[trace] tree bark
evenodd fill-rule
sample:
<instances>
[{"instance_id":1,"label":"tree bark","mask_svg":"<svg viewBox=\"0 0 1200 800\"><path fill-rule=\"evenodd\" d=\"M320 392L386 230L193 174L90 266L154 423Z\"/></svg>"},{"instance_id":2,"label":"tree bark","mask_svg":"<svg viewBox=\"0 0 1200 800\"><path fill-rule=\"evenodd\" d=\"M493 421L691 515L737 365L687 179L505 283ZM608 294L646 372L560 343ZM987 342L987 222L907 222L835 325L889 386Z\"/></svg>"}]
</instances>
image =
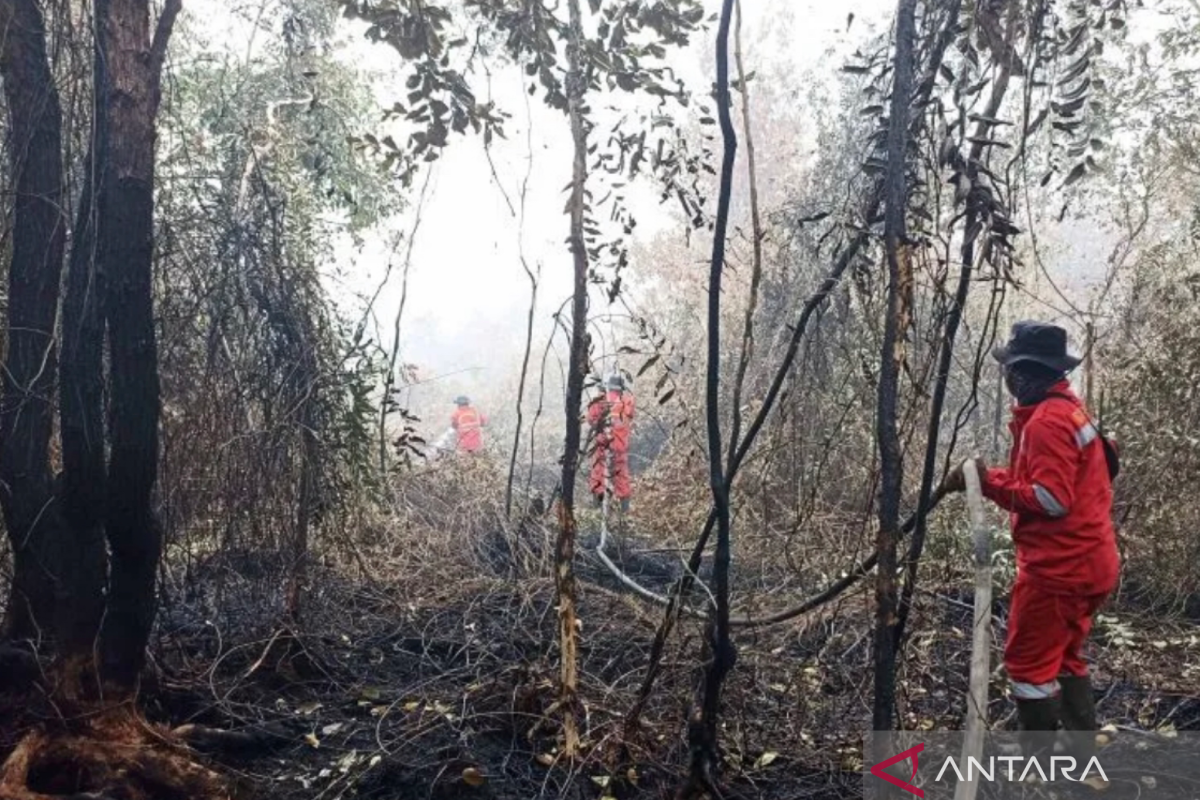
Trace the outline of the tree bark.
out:
<instances>
[{"instance_id":1,"label":"tree bark","mask_svg":"<svg viewBox=\"0 0 1200 800\"><path fill-rule=\"evenodd\" d=\"M64 586L61 599L63 616L69 616L77 633L61 644L60 655L85 661L90 660L103 613L107 563L103 522L104 489L105 485L102 352L104 325L101 305L103 278L95 269L96 191L100 181L98 174L104 167L104 127L94 118L90 153L85 160L85 177L80 196L67 267L66 293L62 313L62 356L59 383L60 435L63 471L58 489L68 546L63 549Z\"/></svg>"},{"instance_id":2,"label":"tree bark","mask_svg":"<svg viewBox=\"0 0 1200 800\"><path fill-rule=\"evenodd\" d=\"M515 408L515 429L506 485L505 502L505 510L506 518L512 518L513 490L524 422L524 398L533 343L534 323L537 303L539 283L538 278L522 257L522 265L530 282L530 302L527 317L525 344L519 378Z\"/></svg>"},{"instance_id":3,"label":"tree bark","mask_svg":"<svg viewBox=\"0 0 1200 800\"><path fill-rule=\"evenodd\" d=\"M574 498L581 443L580 413L587 366L588 257L584 237L587 137L584 100L586 86L581 64L583 33L580 0L569 0L568 72L566 80L569 119L574 148L572 188L569 206L569 239L574 271L571 340L565 409L566 433L561 477L562 493L559 509L559 532L555 548L556 584L558 599L560 651L560 705L564 718L564 755L569 759L576 757L579 741L576 719L577 704L577 647L576 583L573 568L576 533Z\"/></svg>"},{"instance_id":4,"label":"tree bark","mask_svg":"<svg viewBox=\"0 0 1200 800\"><path fill-rule=\"evenodd\" d=\"M705 644L706 661L698 713L689 723L690 773L684 796L698 796L707 792L716 793L716 774L720 763L718 735L721 690L724 679L737 660L730 633L729 574L731 550L730 486L726 479L720 421L720 334L721 292L734 167L736 162L737 138L732 121L729 82L729 37L734 0L723 0L716 44L716 102L724 148L713 240L708 291L708 340L706 390L707 431L710 487L716 519L717 539L713 573L715 600Z\"/></svg>"},{"instance_id":5,"label":"tree bark","mask_svg":"<svg viewBox=\"0 0 1200 800\"><path fill-rule=\"evenodd\" d=\"M7 320L8 348L4 365L0 411L0 498L14 559L14 576L2 633L10 638L35 640L55 627L55 588L61 584L55 560L61 521L49 465L49 447L53 418L53 387L57 371L55 330L66 235L64 207L61 104L48 59L45 23L36 0L9 0L0 12L0 67L10 118L10 167L15 186Z\"/></svg>"},{"instance_id":6,"label":"tree bark","mask_svg":"<svg viewBox=\"0 0 1200 800\"><path fill-rule=\"evenodd\" d=\"M732 419L729 441L730 452L735 452L741 437L743 395L747 372L755 351L754 322L757 309L763 270L763 253L762 244L766 233L762 227L758 196L756 158L752 131L751 108L747 74L744 63L742 48L742 13L740 0L736 0L735 60L740 88L742 125L746 149L751 219L753 259L749 292L744 317L741 353L733 386Z\"/></svg>"},{"instance_id":7,"label":"tree bark","mask_svg":"<svg viewBox=\"0 0 1200 800\"><path fill-rule=\"evenodd\" d=\"M79 636L60 649L60 655L83 669L94 672L92 661L104 611L108 564L104 528L104 507L106 486L103 358L105 274L97 267L98 211L108 163L108 124L101 110L101 94L95 89L101 85L106 67L98 39L93 42L94 60L91 133L67 266L66 292L62 312L62 355L59 382L59 404L62 469L59 492L69 545L63 556L70 554L71 562L63 567L69 573L63 593L63 614L73 616Z\"/></svg>"},{"instance_id":8,"label":"tree bark","mask_svg":"<svg viewBox=\"0 0 1200 800\"><path fill-rule=\"evenodd\" d=\"M876 588L876 621L874 641L874 682L873 731L892 730L895 683L895 626L898 620L896 583L897 547L900 537L900 509L903 473L902 453L897 423L901 346L909 305L907 299L912 287L911 261L906 240L908 121L913 84L913 45L915 34L915 0L898 0L895 34L894 76L889 122L887 168L885 179L885 244L889 278L887 312L882 348L876 421L881 463L881 481L876 548L879 557Z\"/></svg>"},{"instance_id":9,"label":"tree bark","mask_svg":"<svg viewBox=\"0 0 1200 800\"><path fill-rule=\"evenodd\" d=\"M149 0L95 0L98 60L104 66L96 74L97 110L107 137L107 151L97 198L96 272L107 277L104 295L111 369L110 430L104 521L111 556L108 601L101 636L102 677L124 687L134 685L144 663L146 646L156 610L155 577L161 551L161 532L152 508L152 494L157 475L160 398L152 287L155 126L160 97L160 77L166 47L181 0L169 0L152 39Z\"/></svg>"}]
</instances>

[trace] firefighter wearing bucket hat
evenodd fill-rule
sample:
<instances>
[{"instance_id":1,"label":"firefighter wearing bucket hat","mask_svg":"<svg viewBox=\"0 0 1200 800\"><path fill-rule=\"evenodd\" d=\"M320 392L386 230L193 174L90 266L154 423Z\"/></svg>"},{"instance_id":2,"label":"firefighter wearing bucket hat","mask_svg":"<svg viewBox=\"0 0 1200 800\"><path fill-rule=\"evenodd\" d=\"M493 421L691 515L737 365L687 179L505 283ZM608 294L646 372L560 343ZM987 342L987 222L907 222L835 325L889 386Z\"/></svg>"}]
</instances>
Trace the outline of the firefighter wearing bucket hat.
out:
<instances>
[{"instance_id":1,"label":"firefighter wearing bucket hat","mask_svg":"<svg viewBox=\"0 0 1200 800\"><path fill-rule=\"evenodd\" d=\"M1011 423L1012 445L1008 467L989 469L977 461L983 495L1009 513L1017 559L1017 576L1012 592L1004 659L1021 726L1029 741L1039 738L1032 732L1055 731L1061 722L1075 757L1088 759L1093 751L1097 721L1093 694L1083 650L1095 614L1118 583L1119 559L1111 515L1113 496L1112 481L1118 470L1115 444L1106 439L1066 379L1082 360L1068 353L1066 332L1058 326L1022 321L1013 326L1010 341L992 351L1003 370L1006 387L1014 399ZM945 490L962 492L966 482L960 468L946 477Z\"/></svg>"}]
</instances>

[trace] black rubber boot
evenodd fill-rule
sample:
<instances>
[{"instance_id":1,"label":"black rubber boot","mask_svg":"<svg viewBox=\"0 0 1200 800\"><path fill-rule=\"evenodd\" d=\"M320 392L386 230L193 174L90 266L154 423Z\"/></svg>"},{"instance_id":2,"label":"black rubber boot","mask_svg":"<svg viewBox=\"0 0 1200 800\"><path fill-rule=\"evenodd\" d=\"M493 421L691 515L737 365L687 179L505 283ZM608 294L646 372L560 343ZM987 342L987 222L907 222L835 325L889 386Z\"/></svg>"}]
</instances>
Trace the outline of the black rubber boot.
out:
<instances>
[{"instance_id":1,"label":"black rubber boot","mask_svg":"<svg viewBox=\"0 0 1200 800\"><path fill-rule=\"evenodd\" d=\"M1060 695L1047 698L1037 699L1016 699L1020 732L1019 738L1023 759L1037 758L1047 766L1052 755L1055 736L1061 717L1062 704Z\"/></svg>"},{"instance_id":2,"label":"black rubber boot","mask_svg":"<svg viewBox=\"0 0 1200 800\"><path fill-rule=\"evenodd\" d=\"M1090 679L1086 676L1068 676L1059 678L1061 689L1061 718L1064 729L1068 732L1066 738L1070 755L1077 759L1081 766L1085 764L1095 755L1096 749L1095 740L1097 725L1095 702Z\"/></svg>"}]
</instances>

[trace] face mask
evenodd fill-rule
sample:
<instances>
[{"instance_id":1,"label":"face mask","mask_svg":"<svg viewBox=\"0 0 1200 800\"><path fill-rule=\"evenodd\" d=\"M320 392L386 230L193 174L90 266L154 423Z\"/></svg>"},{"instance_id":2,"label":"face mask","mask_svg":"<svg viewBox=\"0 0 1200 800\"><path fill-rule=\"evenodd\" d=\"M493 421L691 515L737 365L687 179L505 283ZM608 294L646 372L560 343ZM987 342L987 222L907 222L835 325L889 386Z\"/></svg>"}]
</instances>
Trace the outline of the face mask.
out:
<instances>
[{"instance_id":1,"label":"face mask","mask_svg":"<svg viewBox=\"0 0 1200 800\"><path fill-rule=\"evenodd\" d=\"M1063 378L1058 373L1034 373L1009 367L1004 370L1005 383L1009 392L1016 400L1018 404L1024 406L1033 405L1044 400L1051 387Z\"/></svg>"}]
</instances>

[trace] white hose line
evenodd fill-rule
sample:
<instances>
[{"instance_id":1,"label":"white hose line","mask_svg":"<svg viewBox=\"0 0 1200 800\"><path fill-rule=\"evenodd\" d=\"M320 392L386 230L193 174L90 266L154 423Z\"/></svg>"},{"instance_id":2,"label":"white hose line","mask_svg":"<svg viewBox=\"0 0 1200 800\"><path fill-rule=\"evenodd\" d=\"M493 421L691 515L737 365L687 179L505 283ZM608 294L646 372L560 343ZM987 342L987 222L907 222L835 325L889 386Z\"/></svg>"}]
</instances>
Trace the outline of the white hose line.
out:
<instances>
[{"instance_id":1,"label":"white hose line","mask_svg":"<svg viewBox=\"0 0 1200 800\"><path fill-rule=\"evenodd\" d=\"M621 583L639 595L651 601L664 605L669 603L668 598L658 594L642 586L622 571L607 555L605 551L608 531L607 516L607 497L604 502L600 541L595 551L600 560Z\"/></svg>"},{"instance_id":2,"label":"white hose line","mask_svg":"<svg viewBox=\"0 0 1200 800\"><path fill-rule=\"evenodd\" d=\"M987 729L988 687L990 668L992 585L990 541L990 532L985 515L980 480L974 460L968 460L963 467L967 500L972 532L975 581L974 616L967 715L961 763L970 763L967 759L974 758L978 762L982 757L984 735ZM974 800L977 793L979 780L960 780L955 789L954 800Z\"/></svg>"},{"instance_id":3,"label":"white hose line","mask_svg":"<svg viewBox=\"0 0 1200 800\"><path fill-rule=\"evenodd\" d=\"M663 605L669 605L669 599L644 587L622 571L608 556L605 551L609 532L608 523L611 492L611 467L612 455L610 451L606 456L606 485L601 508L601 531L600 540L595 551L600 560L621 583L644 598Z\"/></svg>"}]
</instances>

